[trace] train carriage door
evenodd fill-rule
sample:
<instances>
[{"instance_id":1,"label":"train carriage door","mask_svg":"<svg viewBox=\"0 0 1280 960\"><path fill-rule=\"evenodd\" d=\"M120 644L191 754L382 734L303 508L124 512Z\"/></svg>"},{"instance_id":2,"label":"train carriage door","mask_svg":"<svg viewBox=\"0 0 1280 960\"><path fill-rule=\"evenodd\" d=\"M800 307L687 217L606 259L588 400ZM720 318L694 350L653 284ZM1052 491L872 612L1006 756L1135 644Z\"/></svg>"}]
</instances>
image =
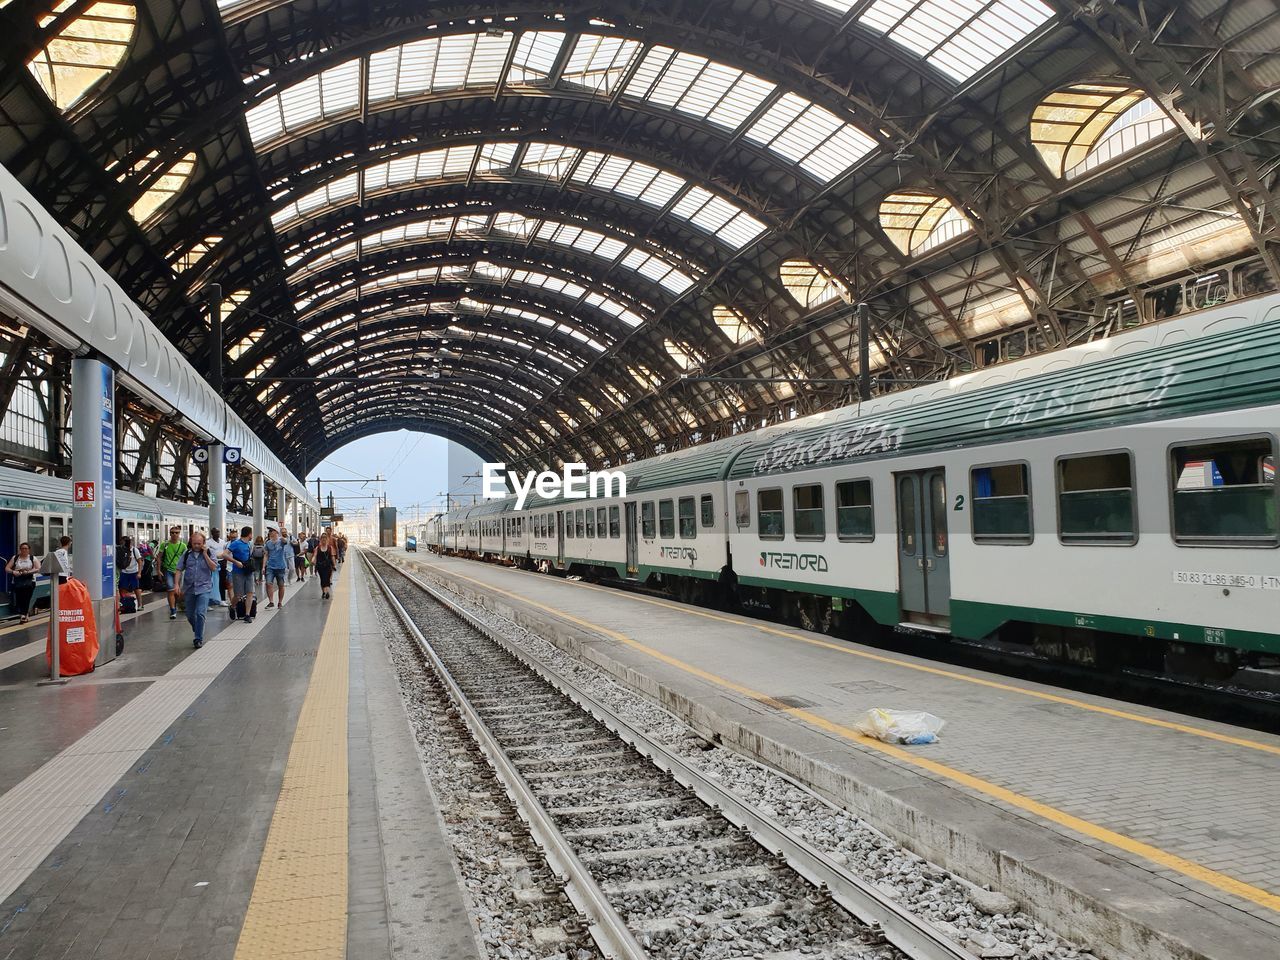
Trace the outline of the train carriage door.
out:
<instances>
[{"instance_id":1,"label":"train carriage door","mask_svg":"<svg viewBox=\"0 0 1280 960\"><path fill-rule=\"evenodd\" d=\"M626 568L628 576L638 576L638 549L637 526L637 503L628 501L625 505Z\"/></svg>"},{"instance_id":2,"label":"train carriage door","mask_svg":"<svg viewBox=\"0 0 1280 960\"><path fill-rule=\"evenodd\" d=\"M947 499L944 473L941 467L927 470L896 475L900 601L902 611L906 620L941 625L950 617L949 537L947 523Z\"/></svg>"},{"instance_id":3,"label":"train carriage door","mask_svg":"<svg viewBox=\"0 0 1280 960\"><path fill-rule=\"evenodd\" d=\"M557 562L558 566L563 567L565 560L565 529L566 519L565 512L561 510L556 512Z\"/></svg>"}]
</instances>

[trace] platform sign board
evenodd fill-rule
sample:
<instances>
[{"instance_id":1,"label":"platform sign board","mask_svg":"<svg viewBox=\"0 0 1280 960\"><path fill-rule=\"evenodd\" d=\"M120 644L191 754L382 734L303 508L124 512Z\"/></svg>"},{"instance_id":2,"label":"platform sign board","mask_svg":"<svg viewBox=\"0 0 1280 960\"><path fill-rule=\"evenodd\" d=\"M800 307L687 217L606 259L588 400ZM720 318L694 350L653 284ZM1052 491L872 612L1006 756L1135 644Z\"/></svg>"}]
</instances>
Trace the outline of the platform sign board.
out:
<instances>
[{"instance_id":1,"label":"platform sign board","mask_svg":"<svg viewBox=\"0 0 1280 960\"><path fill-rule=\"evenodd\" d=\"M110 366L95 359L77 358L72 362L73 464L72 476L75 505L72 534L73 575L86 584L94 601L115 596L115 511L114 488L116 460L114 401L114 371Z\"/></svg>"}]
</instances>

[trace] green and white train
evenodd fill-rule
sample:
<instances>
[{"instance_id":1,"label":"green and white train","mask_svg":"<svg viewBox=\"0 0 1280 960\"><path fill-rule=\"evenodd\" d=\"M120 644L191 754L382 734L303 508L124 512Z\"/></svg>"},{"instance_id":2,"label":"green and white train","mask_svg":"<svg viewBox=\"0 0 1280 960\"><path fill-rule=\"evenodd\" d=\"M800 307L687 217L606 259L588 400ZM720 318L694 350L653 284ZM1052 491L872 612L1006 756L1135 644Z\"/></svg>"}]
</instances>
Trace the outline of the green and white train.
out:
<instances>
[{"instance_id":1,"label":"green and white train","mask_svg":"<svg viewBox=\"0 0 1280 960\"><path fill-rule=\"evenodd\" d=\"M626 466L627 496L621 499L530 501L518 512L512 497L455 510L432 521L421 535L433 550L541 569L648 583L688 601L759 604L806 628L836 632L880 625L1032 644L1044 655L1090 664L1134 664L1218 676L1230 675L1242 662L1280 653L1280 499L1275 474L1280 416L1280 294L1266 294L1133 329L1113 337L1010 363Z\"/></svg>"}]
</instances>

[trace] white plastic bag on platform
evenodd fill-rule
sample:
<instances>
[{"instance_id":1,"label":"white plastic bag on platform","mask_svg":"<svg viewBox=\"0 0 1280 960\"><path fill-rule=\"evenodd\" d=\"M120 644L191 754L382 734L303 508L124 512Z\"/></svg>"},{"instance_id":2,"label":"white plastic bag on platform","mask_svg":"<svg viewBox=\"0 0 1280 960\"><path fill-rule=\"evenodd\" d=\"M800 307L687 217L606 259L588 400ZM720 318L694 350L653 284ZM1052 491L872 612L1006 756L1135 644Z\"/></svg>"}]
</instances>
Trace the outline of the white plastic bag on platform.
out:
<instances>
[{"instance_id":1,"label":"white plastic bag on platform","mask_svg":"<svg viewBox=\"0 0 1280 960\"><path fill-rule=\"evenodd\" d=\"M855 728L861 733L888 743L917 745L936 742L945 721L929 713L920 711L904 711L881 708L872 708L856 721Z\"/></svg>"}]
</instances>

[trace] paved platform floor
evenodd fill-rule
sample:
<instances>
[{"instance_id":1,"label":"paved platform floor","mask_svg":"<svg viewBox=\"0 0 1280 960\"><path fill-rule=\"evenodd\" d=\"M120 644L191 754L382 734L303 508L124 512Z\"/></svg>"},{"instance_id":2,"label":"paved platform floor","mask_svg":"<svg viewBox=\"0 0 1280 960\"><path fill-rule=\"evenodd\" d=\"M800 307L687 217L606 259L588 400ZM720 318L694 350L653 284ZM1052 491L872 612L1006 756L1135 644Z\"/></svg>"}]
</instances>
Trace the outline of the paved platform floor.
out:
<instances>
[{"instance_id":1,"label":"paved platform floor","mask_svg":"<svg viewBox=\"0 0 1280 960\"><path fill-rule=\"evenodd\" d=\"M977 880L1019 890L1024 906L1041 916L1067 917L1085 943L1130 942L1134 956L1194 956L1238 960L1280 956L1280 737L915 658L746 618L599 586L459 559L397 553L395 557L458 589L475 594L664 702L704 730L807 781L919 851ZM948 721L939 744L899 748L867 739L852 729L858 716L873 706L927 710ZM1150 929L1168 940L1142 943Z\"/></svg>"},{"instance_id":2,"label":"paved platform floor","mask_svg":"<svg viewBox=\"0 0 1280 960\"><path fill-rule=\"evenodd\" d=\"M321 603L316 582L292 590L283 609L261 612L253 625L228 622L225 611L212 611L205 648L194 651L185 619L170 623L164 611L144 613L133 626L124 657L64 687L34 687L44 659L22 658L0 673L0 960L193 958L368 957L470 958L476 954L471 926L386 650L356 563L342 570L332 603ZM0 638L0 652L23 646L11 633Z\"/></svg>"}]
</instances>

